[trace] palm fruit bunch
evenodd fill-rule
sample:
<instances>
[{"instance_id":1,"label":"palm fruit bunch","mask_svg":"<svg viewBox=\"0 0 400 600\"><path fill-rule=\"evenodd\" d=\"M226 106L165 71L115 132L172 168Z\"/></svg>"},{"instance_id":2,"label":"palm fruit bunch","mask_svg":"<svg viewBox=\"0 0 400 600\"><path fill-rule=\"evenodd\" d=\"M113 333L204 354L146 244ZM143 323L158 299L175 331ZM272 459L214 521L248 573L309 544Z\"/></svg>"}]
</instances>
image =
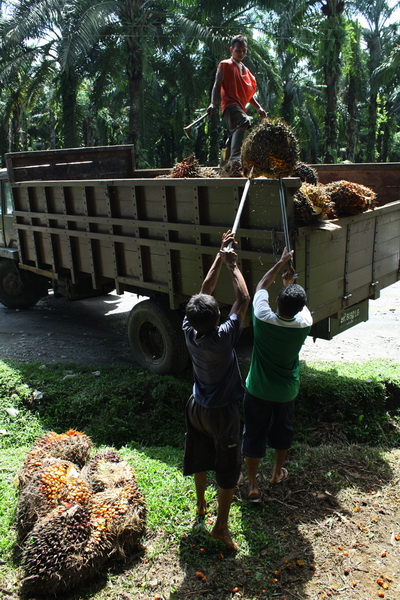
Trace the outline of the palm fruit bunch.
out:
<instances>
[{"instance_id":1,"label":"palm fruit bunch","mask_svg":"<svg viewBox=\"0 0 400 600\"><path fill-rule=\"evenodd\" d=\"M263 120L261 124L252 130L242 144L241 159L244 175L247 177L254 166L253 177L259 177L278 178L288 176L292 173L298 160L299 152L299 146L298 141L295 135L288 125L281 120Z\"/></svg>"},{"instance_id":2,"label":"palm fruit bunch","mask_svg":"<svg viewBox=\"0 0 400 600\"><path fill-rule=\"evenodd\" d=\"M65 437L74 438L77 432L58 435L51 432L42 437L29 454L26 463L35 466L34 473L21 487L17 518L22 550L22 564L25 576L22 588L24 595L32 594L65 597L65 592L85 580L99 574L111 557L125 559L127 555L141 547L140 540L145 530L146 508L144 498L137 485L134 471L114 449L107 449L98 453L84 465L81 472L75 463L48 455L50 447L52 454L60 454L54 448L58 442L65 447ZM81 460L82 452L72 453ZM87 446L91 445L90 439L85 437Z\"/></svg>"},{"instance_id":3,"label":"palm fruit bunch","mask_svg":"<svg viewBox=\"0 0 400 600\"><path fill-rule=\"evenodd\" d=\"M236 160L230 161L229 159L220 169L219 176L223 178L243 177L242 165L240 160Z\"/></svg>"},{"instance_id":4,"label":"palm fruit bunch","mask_svg":"<svg viewBox=\"0 0 400 600\"><path fill-rule=\"evenodd\" d=\"M21 490L16 517L16 522L19 540L23 540L32 528L38 519L57 506L66 502L71 503L76 502L83 506L87 504L92 493L87 483L83 479L74 464L69 462L58 459L49 458L43 462L42 469L36 472L36 476Z\"/></svg>"},{"instance_id":5,"label":"palm fruit bunch","mask_svg":"<svg viewBox=\"0 0 400 600\"><path fill-rule=\"evenodd\" d=\"M84 506L88 503L91 493L87 484L81 477L79 472L73 464L69 464L64 462L61 462L45 467L39 478L39 495L44 498L49 507L54 507L63 502L77 502Z\"/></svg>"},{"instance_id":6,"label":"palm fruit bunch","mask_svg":"<svg viewBox=\"0 0 400 600\"><path fill-rule=\"evenodd\" d=\"M82 475L94 493L101 492L108 488L117 487L124 484L128 481L135 481L135 476L133 471L130 467L115 450L109 449L99 452L89 461L82 471Z\"/></svg>"},{"instance_id":7,"label":"palm fruit bunch","mask_svg":"<svg viewBox=\"0 0 400 600\"><path fill-rule=\"evenodd\" d=\"M114 558L122 558L133 549L138 547L140 539L143 533L146 514L146 508L144 499L135 482L131 481L119 487L111 488L93 495L88 506L90 517L91 532L84 550L85 555L87 560L92 560L98 556L113 554Z\"/></svg>"},{"instance_id":8,"label":"palm fruit bunch","mask_svg":"<svg viewBox=\"0 0 400 600\"><path fill-rule=\"evenodd\" d=\"M319 181L317 172L314 168L307 164L303 162L297 162L291 175L295 177L300 177L301 181L306 183L310 183L314 185L317 185Z\"/></svg>"},{"instance_id":9,"label":"palm fruit bunch","mask_svg":"<svg viewBox=\"0 0 400 600\"><path fill-rule=\"evenodd\" d=\"M322 185L314 185L310 183L303 183L299 190L308 200L312 205L314 213L318 215L323 219L329 219L336 218L334 207L334 205L331 201L330 196L326 190L326 186Z\"/></svg>"},{"instance_id":10,"label":"palm fruit bunch","mask_svg":"<svg viewBox=\"0 0 400 600\"><path fill-rule=\"evenodd\" d=\"M299 227L308 225L312 224L315 220L316 214L311 203L306 196L301 190L298 190L293 198L294 214L294 220L295 226Z\"/></svg>"},{"instance_id":11,"label":"palm fruit bunch","mask_svg":"<svg viewBox=\"0 0 400 600\"><path fill-rule=\"evenodd\" d=\"M325 186L327 192L330 196L331 202L333 202L337 216L342 217L357 215L367 210L372 209L376 206L376 195L374 191L363 185L343 180L330 183Z\"/></svg>"},{"instance_id":12,"label":"palm fruit bunch","mask_svg":"<svg viewBox=\"0 0 400 600\"><path fill-rule=\"evenodd\" d=\"M202 177L200 165L198 161L193 154L191 154L183 159L181 162L177 162L173 167L169 178L197 178Z\"/></svg>"},{"instance_id":13,"label":"palm fruit bunch","mask_svg":"<svg viewBox=\"0 0 400 600\"><path fill-rule=\"evenodd\" d=\"M24 571L25 577L22 583L22 595L59 595L63 596L64 592L92 574L94 568L81 558L84 554L83 550L87 544L90 534L90 514L86 508L77 503L73 504L63 503L36 523L23 548L21 564Z\"/></svg>"},{"instance_id":14,"label":"palm fruit bunch","mask_svg":"<svg viewBox=\"0 0 400 600\"><path fill-rule=\"evenodd\" d=\"M92 441L84 433L71 429L61 435L54 432L48 432L38 440L26 458L21 468L18 473L19 486L22 487L30 480L34 477L35 473L42 468L43 461L51 457L69 461L75 464L80 468L84 465L89 458L93 445Z\"/></svg>"}]
</instances>

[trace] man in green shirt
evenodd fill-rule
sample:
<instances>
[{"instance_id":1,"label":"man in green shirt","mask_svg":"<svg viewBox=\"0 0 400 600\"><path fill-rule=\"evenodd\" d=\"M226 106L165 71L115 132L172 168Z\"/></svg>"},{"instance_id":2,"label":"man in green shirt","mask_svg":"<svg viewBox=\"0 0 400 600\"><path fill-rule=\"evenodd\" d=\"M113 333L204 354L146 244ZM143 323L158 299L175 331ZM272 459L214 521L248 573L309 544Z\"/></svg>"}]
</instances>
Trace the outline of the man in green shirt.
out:
<instances>
[{"instance_id":1,"label":"man in green shirt","mask_svg":"<svg viewBox=\"0 0 400 600\"><path fill-rule=\"evenodd\" d=\"M311 328L312 316L306 305L307 299L304 289L299 285L294 283L294 272L292 268L282 274L283 286L277 298L277 313L270 308L268 289L274 282L282 268L292 260L293 251L288 252L285 248L280 259L263 277L258 284L253 302L253 318L254 340L250 369L246 382L246 393L244 403L243 453L246 458L246 462L249 484L249 501L260 501L261 496L256 476L261 458L265 456L267 446L275 449L275 462L272 473L271 483L279 483L287 477L287 471L283 466L293 439L293 424L294 402L299 390L299 352Z\"/></svg>"}]
</instances>

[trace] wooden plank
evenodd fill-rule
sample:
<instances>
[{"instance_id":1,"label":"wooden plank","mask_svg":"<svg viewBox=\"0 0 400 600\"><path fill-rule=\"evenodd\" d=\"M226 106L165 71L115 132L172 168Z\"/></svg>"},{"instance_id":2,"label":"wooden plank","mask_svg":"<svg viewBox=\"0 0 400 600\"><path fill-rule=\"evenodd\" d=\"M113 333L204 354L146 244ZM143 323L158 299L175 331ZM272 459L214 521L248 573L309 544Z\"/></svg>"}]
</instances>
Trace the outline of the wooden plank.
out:
<instances>
[{"instance_id":1,"label":"wooden plank","mask_svg":"<svg viewBox=\"0 0 400 600\"><path fill-rule=\"evenodd\" d=\"M103 179L110 178L115 179L132 177L135 169L134 153L132 145L94 147L11 153L6 154L6 163L11 183L26 181L73 179Z\"/></svg>"}]
</instances>

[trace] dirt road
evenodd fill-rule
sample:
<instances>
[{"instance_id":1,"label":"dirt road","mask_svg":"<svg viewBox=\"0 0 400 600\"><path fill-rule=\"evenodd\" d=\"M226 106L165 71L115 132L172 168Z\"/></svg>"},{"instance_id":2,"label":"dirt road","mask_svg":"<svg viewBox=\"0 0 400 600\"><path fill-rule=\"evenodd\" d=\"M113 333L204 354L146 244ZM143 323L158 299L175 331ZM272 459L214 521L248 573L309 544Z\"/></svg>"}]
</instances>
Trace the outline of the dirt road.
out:
<instances>
[{"instance_id":1,"label":"dirt road","mask_svg":"<svg viewBox=\"0 0 400 600\"><path fill-rule=\"evenodd\" d=\"M42 300L30 310L11 310L0 305L0 359L6 360L12 358L23 361L40 361L44 363L65 362L76 362L86 364L133 364L126 328L126 321L130 310L135 303L143 299L132 294L117 295L111 294L105 297L73 302L50 296ZM340 334L331 341L307 339L301 353L302 360L351 361L359 362L384 357L400 364L400 281L382 291L380 299L370 302L370 320ZM248 357L249 345L244 336L243 342L238 350L241 357Z\"/></svg>"}]
</instances>

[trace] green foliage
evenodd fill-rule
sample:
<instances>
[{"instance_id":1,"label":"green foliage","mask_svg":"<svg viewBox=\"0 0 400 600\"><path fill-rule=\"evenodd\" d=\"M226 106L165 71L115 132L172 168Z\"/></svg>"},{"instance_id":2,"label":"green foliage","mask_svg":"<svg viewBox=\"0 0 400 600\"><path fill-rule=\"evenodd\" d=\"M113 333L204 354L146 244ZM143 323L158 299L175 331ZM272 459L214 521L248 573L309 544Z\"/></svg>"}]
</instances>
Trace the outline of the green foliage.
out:
<instances>
[{"instance_id":1,"label":"green foliage","mask_svg":"<svg viewBox=\"0 0 400 600\"><path fill-rule=\"evenodd\" d=\"M303 439L309 440L309 434L321 428L321 424L337 424L351 443L362 443L376 445L400 445L400 430L397 422L400 416L400 376L398 366L379 361L357 365L320 363L313 365L302 365L301 374L301 386L297 406L297 429ZM397 390L397 400L391 401L392 390Z\"/></svg>"},{"instance_id":2,"label":"green foliage","mask_svg":"<svg viewBox=\"0 0 400 600\"><path fill-rule=\"evenodd\" d=\"M21 423L24 422L26 444L43 428L61 432L71 428L85 431L97 443L111 444L119 447L133 440L146 445L162 445L169 444L182 447L184 432L184 406L191 392L191 379L177 379L167 376L163 377L131 368L102 367L100 371L93 371L86 367L71 365L51 365L43 369L35 364L23 364L16 368L8 367L3 364L0 373L0 395L10 397L7 401L21 412L14 418L7 416L4 425L8 432L4 439L4 443L12 444L20 433ZM29 412L35 418L27 419Z\"/></svg>"},{"instance_id":3,"label":"green foliage","mask_svg":"<svg viewBox=\"0 0 400 600\"><path fill-rule=\"evenodd\" d=\"M49 365L44 368L37 364L6 365L0 362L0 396L3 400L0 415L0 429L6 432L0 436L0 446L6 448L18 444L29 445L46 430L64 431L70 428L85 431L96 444L107 444L120 447L134 441L145 446L162 446L183 447L185 427L184 408L192 388L192 376L190 370L180 378L160 376L129 367L101 367L98 372L84 366L68 365ZM381 444L399 445L400 403L400 378L398 366L380 361L356 365L320 363L302 366L300 391L296 412L296 434L298 439L311 440L313 432L323 429L322 424L337 424L350 443ZM247 367L242 365L242 372L245 379Z\"/></svg>"},{"instance_id":4,"label":"green foliage","mask_svg":"<svg viewBox=\"0 0 400 600\"><path fill-rule=\"evenodd\" d=\"M24 380L20 373L15 369L7 365L0 361L0 399L1 403L0 418L0 447L5 448L10 448L20 445L25 445L32 444L35 439L42 434L44 430L36 412L32 410L30 405L35 394L35 388L31 388Z\"/></svg>"},{"instance_id":5,"label":"green foliage","mask_svg":"<svg viewBox=\"0 0 400 600\"><path fill-rule=\"evenodd\" d=\"M330 117L331 157L338 156L340 149L347 148L346 159L364 161L368 153L383 161L397 157L395 136L399 123L399 62L397 26L391 18L394 8L382 1L347 3L343 14L337 0L328 3L291 1L283 2L232 2L188 1L122 2L118 0L73 0L69 3L58 0L18 0L8 4L0 20L2 43L0 50L0 84L1 127L0 156L8 150L26 150L78 145L106 145L135 141L138 167L168 167L194 151L202 164L215 164L227 133L218 116L197 128L193 142L183 136L183 127L208 106L216 67L220 60L229 57L229 38L239 31L249 36L249 51L245 62L257 77L258 99L272 117L284 118L297 132L301 146L302 160L317 163L326 144L325 118ZM379 122L371 110L371 100L375 101L378 93L381 98L381 114L388 114L388 126ZM347 104L350 81L352 89L356 89L355 107ZM344 125L350 118L355 127L350 134ZM368 27L358 25L361 14ZM385 135L384 145L378 140Z\"/></svg>"},{"instance_id":6,"label":"green foliage","mask_svg":"<svg viewBox=\"0 0 400 600\"><path fill-rule=\"evenodd\" d=\"M0 557L10 552L16 540L16 534L13 527L14 519L14 513L17 497L14 482L17 469L25 457L26 448L20 447L17 442L14 446L12 452L9 450L0 450L0 499Z\"/></svg>"}]
</instances>

